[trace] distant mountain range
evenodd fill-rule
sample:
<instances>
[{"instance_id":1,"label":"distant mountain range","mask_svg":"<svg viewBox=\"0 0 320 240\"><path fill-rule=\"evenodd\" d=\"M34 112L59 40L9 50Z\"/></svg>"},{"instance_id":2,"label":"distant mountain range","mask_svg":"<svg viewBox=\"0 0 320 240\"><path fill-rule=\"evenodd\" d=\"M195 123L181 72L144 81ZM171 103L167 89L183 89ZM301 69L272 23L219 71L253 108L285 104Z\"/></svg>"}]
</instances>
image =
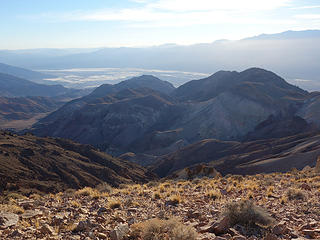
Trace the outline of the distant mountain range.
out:
<instances>
[{"instance_id":1,"label":"distant mountain range","mask_svg":"<svg viewBox=\"0 0 320 240\"><path fill-rule=\"evenodd\" d=\"M38 119L55 110L65 102L70 101L70 100L90 93L93 89L76 89L66 88L61 85L49 85L38 83L39 82L48 82L42 79L50 76L44 74L0 63L0 129L18 129L20 130L31 126Z\"/></svg>"},{"instance_id":2,"label":"distant mountain range","mask_svg":"<svg viewBox=\"0 0 320 240\"><path fill-rule=\"evenodd\" d=\"M182 46L171 44L159 46L140 48L128 48L124 47L118 48L87 49L70 51L70 49L47 49L0 51L0 62L34 69L76 68L101 67L135 67L149 69L174 70L208 73L214 72L223 69L230 69L240 71L249 67L258 66L262 68L269 69L278 74L283 76L295 85L299 85L308 90L320 90L320 69L318 65L320 61L320 30L309 30L307 31L289 31L277 34L265 34L258 36L235 41L222 40L211 43L198 44L187 46Z\"/></svg>"},{"instance_id":3,"label":"distant mountain range","mask_svg":"<svg viewBox=\"0 0 320 240\"><path fill-rule=\"evenodd\" d=\"M57 77L55 76L38 72L29 70L24 68L17 67L1 63L0 64L0 73L11 75L28 80L39 83L49 83L43 79L53 78Z\"/></svg>"},{"instance_id":4,"label":"distant mountain range","mask_svg":"<svg viewBox=\"0 0 320 240\"><path fill-rule=\"evenodd\" d=\"M11 75L5 74L0 72L0 96L9 97L21 97L34 96L51 97L68 98L68 99L78 97L86 93L90 92L90 90L84 90L72 89L66 88L61 85L48 85L36 83L32 81L24 79Z\"/></svg>"}]
</instances>

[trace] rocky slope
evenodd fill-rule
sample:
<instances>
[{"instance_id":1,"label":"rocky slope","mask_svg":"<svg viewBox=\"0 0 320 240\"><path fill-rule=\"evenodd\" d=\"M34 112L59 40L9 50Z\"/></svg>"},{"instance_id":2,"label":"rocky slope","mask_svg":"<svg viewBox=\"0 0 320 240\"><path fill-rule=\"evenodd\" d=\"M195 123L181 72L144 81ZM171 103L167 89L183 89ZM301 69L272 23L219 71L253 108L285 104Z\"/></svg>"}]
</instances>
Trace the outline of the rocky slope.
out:
<instances>
[{"instance_id":1,"label":"rocky slope","mask_svg":"<svg viewBox=\"0 0 320 240\"><path fill-rule=\"evenodd\" d=\"M29 135L18 136L7 132L0 132L0 169L1 187L9 190L13 189L26 192L36 190L44 192L55 192L71 188L77 188L85 186L94 186L100 183L106 182L112 185L117 185L124 183L146 181L154 178L154 175L143 168L129 162L121 161L103 153L88 145L83 145L66 140L50 138L41 138Z\"/></svg>"},{"instance_id":2,"label":"rocky slope","mask_svg":"<svg viewBox=\"0 0 320 240\"><path fill-rule=\"evenodd\" d=\"M91 99L85 98L67 104L57 111L40 121L35 127L34 133L44 136L54 136L72 139L80 142L93 144L111 153L119 153L127 151L128 147L137 139L141 138L149 131L157 126L159 129L167 127L167 123L178 113L179 108L173 104L171 99L167 96L149 89L126 89L116 93L103 97L105 98Z\"/></svg>"},{"instance_id":3,"label":"rocky slope","mask_svg":"<svg viewBox=\"0 0 320 240\"><path fill-rule=\"evenodd\" d=\"M124 186L120 189L109 189L108 193L89 188L83 189L75 192L70 190L66 192L41 196L34 194L27 197L12 194L3 197L3 202L0 206L0 236L4 239L66 239L151 240L165 239L188 240L252 240L261 239L265 240L282 239L320 239L320 207L319 203L320 191L320 177L313 169L307 168L301 172L295 171L286 173L260 174L252 176L243 177L236 175L215 179L205 178L192 181L181 180L177 181L154 182L142 185L130 185Z\"/></svg>"},{"instance_id":4,"label":"rocky slope","mask_svg":"<svg viewBox=\"0 0 320 240\"><path fill-rule=\"evenodd\" d=\"M26 97L12 98L0 97L0 121L16 120L27 119L31 118L37 114L42 113L48 113L56 109L62 105L62 103L54 100L55 99L44 97Z\"/></svg>"},{"instance_id":5,"label":"rocky slope","mask_svg":"<svg viewBox=\"0 0 320 240\"><path fill-rule=\"evenodd\" d=\"M229 141L223 141L212 139L203 140L199 142L192 144L173 153L165 156L157 160L151 168L157 174L162 177L166 176L186 167L202 163L208 163L222 174L253 174L265 172L286 172L293 168L302 169L305 165L314 166L318 155L320 155L320 135L311 132L282 138L243 142Z\"/></svg>"}]
</instances>

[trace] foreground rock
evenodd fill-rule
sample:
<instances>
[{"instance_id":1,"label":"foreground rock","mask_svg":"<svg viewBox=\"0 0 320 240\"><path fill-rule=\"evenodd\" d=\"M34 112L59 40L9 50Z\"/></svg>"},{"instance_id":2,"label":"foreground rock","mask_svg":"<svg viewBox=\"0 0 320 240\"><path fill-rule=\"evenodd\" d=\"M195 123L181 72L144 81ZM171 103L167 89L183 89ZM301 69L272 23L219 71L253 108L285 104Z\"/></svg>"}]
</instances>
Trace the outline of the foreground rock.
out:
<instances>
[{"instance_id":1,"label":"foreground rock","mask_svg":"<svg viewBox=\"0 0 320 240\"><path fill-rule=\"evenodd\" d=\"M13 226L14 226L18 223L19 219L19 216L16 214L4 212L2 213L0 213L0 228L7 228Z\"/></svg>"}]
</instances>

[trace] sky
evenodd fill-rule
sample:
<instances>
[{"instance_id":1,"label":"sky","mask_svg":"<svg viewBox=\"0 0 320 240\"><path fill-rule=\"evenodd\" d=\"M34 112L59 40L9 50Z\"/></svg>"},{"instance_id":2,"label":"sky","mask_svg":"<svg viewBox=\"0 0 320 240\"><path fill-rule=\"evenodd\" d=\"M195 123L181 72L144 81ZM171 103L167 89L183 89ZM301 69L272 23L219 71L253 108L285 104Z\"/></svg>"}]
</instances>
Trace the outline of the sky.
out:
<instances>
[{"instance_id":1,"label":"sky","mask_svg":"<svg viewBox=\"0 0 320 240\"><path fill-rule=\"evenodd\" d=\"M187 45L198 43L206 43L221 39L235 40L265 33L275 33L292 30L320 29L320 0L1 0L0 17L0 49L60 48L87 48L133 46L150 46L171 43Z\"/></svg>"}]
</instances>

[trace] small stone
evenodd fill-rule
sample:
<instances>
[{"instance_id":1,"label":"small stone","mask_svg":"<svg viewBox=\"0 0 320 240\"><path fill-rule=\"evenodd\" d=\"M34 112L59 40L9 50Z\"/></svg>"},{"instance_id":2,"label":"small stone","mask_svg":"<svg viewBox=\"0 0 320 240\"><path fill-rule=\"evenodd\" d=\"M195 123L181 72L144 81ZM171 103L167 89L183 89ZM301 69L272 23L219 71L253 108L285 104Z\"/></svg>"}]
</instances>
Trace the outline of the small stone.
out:
<instances>
[{"instance_id":1,"label":"small stone","mask_svg":"<svg viewBox=\"0 0 320 240\"><path fill-rule=\"evenodd\" d=\"M55 233L53 228L47 224L45 224L41 227L40 231L42 234L49 235L53 235Z\"/></svg>"},{"instance_id":2,"label":"small stone","mask_svg":"<svg viewBox=\"0 0 320 240\"><path fill-rule=\"evenodd\" d=\"M206 233L202 235L199 239L200 240L214 240L216 237L216 235L212 233Z\"/></svg>"},{"instance_id":3,"label":"small stone","mask_svg":"<svg viewBox=\"0 0 320 240\"><path fill-rule=\"evenodd\" d=\"M318 236L317 231L306 229L302 231L303 234L307 236L308 236L313 239L317 239L317 234Z\"/></svg>"},{"instance_id":4,"label":"small stone","mask_svg":"<svg viewBox=\"0 0 320 240\"><path fill-rule=\"evenodd\" d=\"M39 210L26 210L21 216L22 219L27 219L35 217L42 215L43 215L43 212Z\"/></svg>"},{"instance_id":5,"label":"small stone","mask_svg":"<svg viewBox=\"0 0 320 240\"><path fill-rule=\"evenodd\" d=\"M308 184L304 183L299 187L304 190L311 191L312 189Z\"/></svg>"},{"instance_id":6,"label":"small stone","mask_svg":"<svg viewBox=\"0 0 320 240\"><path fill-rule=\"evenodd\" d=\"M53 217L51 223L51 225L58 226L62 225L64 222L64 217L60 215L57 215Z\"/></svg>"},{"instance_id":7,"label":"small stone","mask_svg":"<svg viewBox=\"0 0 320 240\"><path fill-rule=\"evenodd\" d=\"M264 236L264 240L277 240L278 238L275 234L271 233L267 233L265 237Z\"/></svg>"},{"instance_id":8,"label":"small stone","mask_svg":"<svg viewBox=\"0 0 320 240\"><path fill-rule=\"evenodd\" d=\"M286 223L283 221L277 224L277 225L273 227L272 232L273 234L278 235L283 235L287 233L288 233L288 228L286 227Z\"/></svg>"},{"instance_id":9,"label":"small stone","mask_svg":"<svg viewBox=\"0 0 320 240\"><path fill-rule=\"evenodd\" d=\"M19 229L14 231L10 234L10 237L14 238L15 237L21 237L22 235L22 233Z\"/></svg>"},{"instance_id":10,"label":"small stone","mask_svg":"<svg viewBox=\"0 0 320 240\"><path fill-rule=\"evenodd\" d=\"M219 236L217 236L213 239L216 240L227 240L227 238Z\"/></svg>"},{"instance_id":11,"label":"small stone","mask_svg":"<svg viewBox=\"0 0 320 240\"><path fill-rule=\"evenodd\" d=\"M242 235L240 234L239 233L236 229L232 228L229 228L229 233L233 236Z\"/></svg>"},{"instance_id":12,"label":"small stone","mask_svg":"<svg viewBox=\"0 0 320 240\"><path fill-rule=\"evenodd\" d=\"M32 200L24 200L26 201L22 201L18 202L18 206L19 205L25 209L26 210L32 209L34 205L34 201Z\"/></svg>"},{"instance_id":13,"label":"small stone","mask_svg":"<svg viewBox=\"0 0 320 240\"><path fill-rule=\"evenodd\" d=\"M189 210L187 213L187 217L190 218L197 218L201 217L201 213L199 211L195 211Z\"/></svg>"},{"instance_id":14,"label":"small stone","mask_svg":"<svg viewBox=\"0 0 320 240\"><path fill-rule=\"evenodd\" d=\"M103 239L107 239L107 235L103 233L98 233L97 236L98 238Z\"/></svg>"},{"instance_id":15,"label":"small stone","mask_svg":"<svg viewBox=\"0 0 320 240\"><path fill-rule=\"evenodd\" d=\"M247 238L241 235L237 235L233 237L232 236L232 240L246 240Z\"/></svg>"},{"instance_id":16,"label":"small stone","mask_svg":"<svg viewBox=\"0 0 320 240\"><path fill-rule=\"evenodd\" d=\"M100 215L108 211L108 209L104 207L102 207L98 209L97 214Z\"/></svg>"},{"instance_id":17,"label":"small stone","mask_svg":"<svg viewBox=\"0 0 320 240\"><path fill-rule=\"evenodd\" d=\"M211 231L212 229L210 225L207 225L199 227L199 231L197 232L202 233L206 233Z\"/></svg>"},{"instance_id":18,"label":"small stone","mask_svg":"<svg viewBox=\"0 0 320 240\"><path fill-rule=\"evenodd\" d=\"M209 232L212 232L218 235L223 233L227 232L228 228L229 230L230 224L230 219L228 217L224 217L224 218L220 220L220 221L216 223L211 227L211 231Z\"/></svg>"},{"instance_id":19,"label":"small stone","mask_svg":"<svg viewBox=\"0 0 320 240\"><path fill-rule=\"evenodd\" d=\"M90 220L86 220L84 221L80 221L77 226L74 230L74 232L77 232L88 231L92 224L91 224Z\"/></svg>"},{"instance_id":20,"label":"small stone","mask_svg":"<svg viewBox=\"0 0 320 240\"><path fill-rule=\"evenodd\" d=\"M129 232L129 228L128 224L119 224L114 230L110 232L110 236L111 240L122 240Z\"/></svg>"}]
</instances>

